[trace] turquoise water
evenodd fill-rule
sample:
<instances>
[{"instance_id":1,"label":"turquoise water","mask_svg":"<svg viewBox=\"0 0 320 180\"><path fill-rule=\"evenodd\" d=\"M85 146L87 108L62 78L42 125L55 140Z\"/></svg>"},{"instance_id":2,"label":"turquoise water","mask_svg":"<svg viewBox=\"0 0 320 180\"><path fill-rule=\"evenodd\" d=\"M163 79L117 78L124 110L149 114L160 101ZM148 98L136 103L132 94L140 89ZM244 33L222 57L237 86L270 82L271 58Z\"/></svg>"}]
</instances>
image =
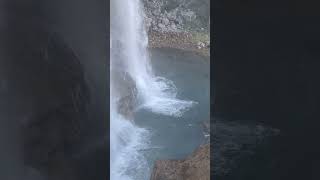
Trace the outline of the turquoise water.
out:
<instances>
[{"instance_id":1,"label":"turquoise water","mask_svg":"<svg viewBox=\"0 0 320 180\"><path fill-rule=\"evenodd\" d=\"M148 147L143 153L147 159L149 166L152 168L154 161L158 159L177 159L184 158L195 150L200 144L204 143L205 139L202 125L204 121L209 119L210 107L210 74L209 57L204 57L188 52L172 49L151 49L150 52L152 68L155 74L171 80L175 84L178 93L177 98L185 100L189 100L197 102L197 103L180 117L167 116L153 113L146 110L141 110L135 113L135 121L138 126L149 130L150 134Z\"/></svg>"}]
</instances>

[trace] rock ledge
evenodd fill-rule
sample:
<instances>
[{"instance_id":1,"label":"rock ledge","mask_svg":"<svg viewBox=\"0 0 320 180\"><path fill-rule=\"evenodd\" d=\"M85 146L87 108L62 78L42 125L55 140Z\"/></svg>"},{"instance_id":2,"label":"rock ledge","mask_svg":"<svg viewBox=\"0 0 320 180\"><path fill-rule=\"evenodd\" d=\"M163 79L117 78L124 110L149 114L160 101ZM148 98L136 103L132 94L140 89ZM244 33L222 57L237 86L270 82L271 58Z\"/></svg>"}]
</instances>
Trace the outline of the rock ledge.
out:
<instances>
[{"instance_id":1,"label":"rock ledge","mask_svg":"<svg viewBox=\"0 0 320 180\"><path fill-rule=\"evenodd\" d=\"M201 146L187 158L184 160L159 160L155 162L155 165L151 176L151 180L210 180L210 144L205 145Z\"/></svg>"}]
</instances>

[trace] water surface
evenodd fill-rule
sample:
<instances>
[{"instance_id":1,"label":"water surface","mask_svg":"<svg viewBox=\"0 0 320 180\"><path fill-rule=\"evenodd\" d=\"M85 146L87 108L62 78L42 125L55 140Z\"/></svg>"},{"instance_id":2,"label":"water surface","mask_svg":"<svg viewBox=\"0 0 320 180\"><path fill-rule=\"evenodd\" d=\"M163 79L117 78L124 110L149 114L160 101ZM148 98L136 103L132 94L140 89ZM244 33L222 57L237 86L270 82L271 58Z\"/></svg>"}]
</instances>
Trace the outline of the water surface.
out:
<instances>
[{"instance_id":1,"label":"water surface","mask_svg":"<svg viewBox=\"0 0 320 180\"><path fill-rule=\"evenodd\" d=\"M180 117L169 116L158 114L145 110L141 110L136 113L134 118L138 126L148 129L150 133L149 142L149 148L145 150L144 154L148 161L149 166L152 167L155 159L179 159L184 158L191 153L201 144L206 140L203 131L203 122L209 119L210 107L209 108L210 103L209 99L210 95L210 75L209 57L203 57L190 52L173 49L162 49L150 49L151 64L156 75L172 80L176 87L178 99L190 100L197 103Z\"/></svg>"}]
</instances>

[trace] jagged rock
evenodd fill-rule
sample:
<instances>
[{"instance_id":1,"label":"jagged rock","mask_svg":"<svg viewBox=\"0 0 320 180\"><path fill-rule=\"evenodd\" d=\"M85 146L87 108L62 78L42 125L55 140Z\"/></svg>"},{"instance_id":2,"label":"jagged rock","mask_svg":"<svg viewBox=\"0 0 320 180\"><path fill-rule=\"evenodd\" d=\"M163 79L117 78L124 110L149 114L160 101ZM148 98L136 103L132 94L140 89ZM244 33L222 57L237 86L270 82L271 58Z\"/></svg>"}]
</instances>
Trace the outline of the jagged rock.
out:
<instances>
[{"instance_id":1,"label":"jagged rock","mask_svg":"<svg viewBox=\"0 0 320 180\"><path fill-rule=\"evenodd\" d=\"M190 156L184 160L160 160L156 161L151 178L151 180L210 180L210 144L205 145L201 146Z\"/></svg>"},{"instance_id":2,"label":"jagged rock","mask_svg":"<svg viewBox=\"0 0 320 180\"><path fill-rule=\"evenodd\" d=\"M170 21L166 18L164 18L163 17L162 22L164 25L168 25Z\"/></svg>"},{"instance_id":3,"label":"jagged rock","mask_svg":"<svg viewBox=\"0 0 320 180\"><path fill-rule=\"evenodd\" d=\"M171 24L170 28L174 31L178 30L177 29L177 26L175 24Z\"/></svg>"},{"instance_id":4,"label":"jagged rock","mask_svg":"<svg viewBox=\"0 0 320 180\"><path fill-rule=\"evenodd\" d=\"M3 2L7 5L2 10L3 16L7 17L11 25L2 29L1 35L4 58L0 61L1 87L0 93L1 105L1 133L5 139L0 138L1 149L3 149L1 157L1 167L0 179L6 180L13 179L36 180L63 180L100 179L107 176L105 171L108 161L101 155L108 154L109 149L103 149L99 156L86 159L84 157L96 154L94 143L99 142L108 142L103 138L109 136L106 131L107 127L103 123L108 115L105 110L107 103L99 103L106 100L106 88L101 82L108 83L107 78L101 76L109 76L103 72L107 70L100 71L100 67L104 68L105 63L99 59L107 57L105 52L100 54L96 49L104 49L104 38L105 33L99 33L100 17L99 3L86 2L76 7L72 13L68 13L69 17L82 17L83 11L91 7L96 14L88 13L85 20L76 22L68 18L59 19L64 15L63 8L70 9L68 5L72 6L77 1L25 1L9 0ZM81 35L85 32L90 38L86 38ZM103 162L98 167L94 167L98 162ZM90 24L90 30L83 29ZM94 150L86 151L89 147ZM85 152L78 156L78 152ZM52 21L56 22L54 24L48 23ZM63 30L68 28L68 33ZM95 50L89 48L95 46ZM3 159L3 154L7 157Z\"/></svg>"},{"instance_id":5,"label":"jagged rock","mask_svg":"<svg viewBox=\"0 0 320 180\"><path fill-rule=\"evenodd\" d=\"M209 6L210 0L160 0L156 1L150 0L142 0L143 3L146 17L145 19L145 23L148 30L151 30L163 32L177 32L181 30L185 32L194 31L208 31L209 27L209 14L210 10ZM149 18L151 19L153 23L149 23ZM149 26L146 24L153 24L153 26Z\"/></svg>"},{"instance_id":6,"label":"jagged rock","mask_svg":"<svg viewBox=\"0 0 320 180\"><path fill-rule=\"evenodd\" d=\"M202 42L198 42L197 45L198 49L200 49L206 47L205 43Z\"/></svg>"},{"instance_id":7,"label":"jagged rock","mask_svg":"<svg viewBox=\"0 0 320 180\"><path fill-rule=\"evenodd\" d=\"M165 25L161 23L160 24L159 22L158 27L163 30L165 29Z\"/></svg>"}]
</instances>

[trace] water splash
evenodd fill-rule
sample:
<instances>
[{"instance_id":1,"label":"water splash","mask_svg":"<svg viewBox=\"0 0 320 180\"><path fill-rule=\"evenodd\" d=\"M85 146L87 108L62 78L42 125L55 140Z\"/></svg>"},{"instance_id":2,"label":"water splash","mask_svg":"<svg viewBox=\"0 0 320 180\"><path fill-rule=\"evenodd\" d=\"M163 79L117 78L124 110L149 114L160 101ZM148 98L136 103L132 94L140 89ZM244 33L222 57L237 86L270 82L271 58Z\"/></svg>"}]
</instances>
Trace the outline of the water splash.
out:
<instances>
[{"instance_id":1,"label":"water splash","mask_svg":"<svg viewBox=\"0 0 320 180\"><path fill-rule=\"evenodd\" d=\"M172 81L155 75L152 69L147 49L148 39L143 22L143 10L139 0L111 0L111 12L110 31L111 35L110 42L111 67L110 82L111 89L110 94L111 129L110 133L111 147L110 155L111 159L110 163L111 169L111 180L142 180L147 179L150 172L147 165L147 162L141 151L148 148L148 138L150 132L135 125L133 120L121 114L118 108L122 98L129 96L134 101L135 109L127 109L127 111L146 109L159 114L179 117L186 111L196 103L192 101L186 101L177 99L177 89Z\"/></svg>"}]
</instances>

